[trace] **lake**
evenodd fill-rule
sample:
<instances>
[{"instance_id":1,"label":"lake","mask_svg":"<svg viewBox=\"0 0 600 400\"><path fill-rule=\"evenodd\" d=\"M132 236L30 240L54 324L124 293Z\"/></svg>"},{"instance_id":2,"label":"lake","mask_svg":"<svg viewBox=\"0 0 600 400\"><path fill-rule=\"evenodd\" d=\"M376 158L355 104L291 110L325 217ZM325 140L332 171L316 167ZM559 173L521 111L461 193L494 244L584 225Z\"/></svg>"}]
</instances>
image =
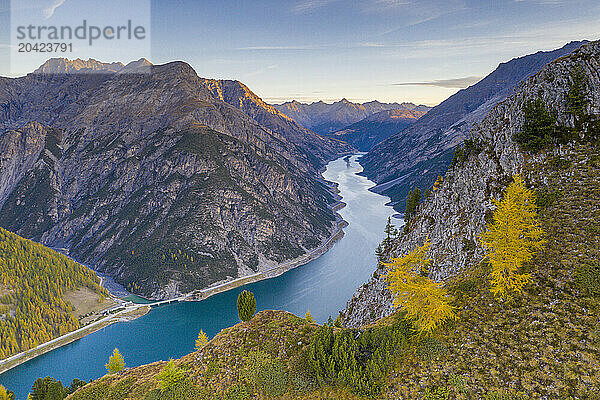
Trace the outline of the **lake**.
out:
<instances>
[{"instance_id":1,"label":"lake","mask_svg":"<svg viewBox=\"0 0 600 400\"><path fill-rule=\"evenodd\" d=\"M238 295L243 289L254 292L257 302L257 309L281 309L302 316L309 310L317 322L322 323L330 316L334 319L358 287L369 279L376 266L375 249L384 236L384 229L387 219L395 213L391 207L385 205L390 198L368 191L375 184L366 178L355 174L363 170L358 162L359 155L352 155L347 162L343 157L329 163L323 175L327 180L338 183L342 199L347 205L339 212L349 225L344 230L346 235L321 257L275 278L254 283L215 295L203 301L177 303L153 309L150 313L133 321L114 324L70 344L45 354L0 375L0 384L15 392L17 400L25 400L36 378L51 376L69 386L74 377L85 380L98 378L106 373L104 365L115 347L119 348L125 359L127 366L131 367L171 358L179 358L193 351L195 340L201 328L211 337L223 329L239 322L237 314L236 301Z\"/></svg>"}]
</instances>

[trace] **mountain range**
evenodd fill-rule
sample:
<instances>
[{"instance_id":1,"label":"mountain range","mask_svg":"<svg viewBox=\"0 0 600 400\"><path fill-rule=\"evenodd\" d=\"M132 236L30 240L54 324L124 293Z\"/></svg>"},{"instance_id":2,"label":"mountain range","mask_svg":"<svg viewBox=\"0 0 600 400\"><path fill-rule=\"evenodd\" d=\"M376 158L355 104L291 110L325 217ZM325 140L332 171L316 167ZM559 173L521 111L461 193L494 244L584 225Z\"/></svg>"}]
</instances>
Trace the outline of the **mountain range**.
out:
<instances>
[{"instance_id":1,"label":"mountain range","mask_svg":"<svg viewBox=\"0 0 600 400\"><path fill-rule=\"evenodd\" d=\"M203 79L184 61L155 66L143 59L127 65L77 60L51 59L32 74L18 78L0 78L0 226L53 248L60 248L79 261L114 276L117 281L139 294L154 298L166 298L226 280L261 271L301 256L318 246L339 230L331 205L336 201L329 188L316 177L327 161L354 151L350 145L317 135L266 104L240 82Z\"/></svg>"},{"instance_id":2,"label":"mountain range","mask_svg":"<svg viewBox=\"0 0 600 400\"><path fill-rule=\"evenodd\" d=\"M431 187L438 176L444 174L451 162L455 148L467 138L471 128L479 122L493 107L511 95L521 82L540 71L548 63L572 52L588 42L572 42L557 50L537 53L517 58L501 64L491 73L473 86L461 90L428 112L415 123L391 136L371 149L361 160L364 169L363 174L378 184L373 191L390 196L394 206L399 212L403 212L406 198L409 191L418 186L422 190Z\"/></svg>"},{"instance_id":3,"label":"mountain range","mask_svg":"<svg viewBox=\"0 0 600 400\"><path fill-rule=\"evenodd\" d=\"M394 134L415 123L420 118L427 113L430 108L425 106L420 106L412 110L400 109L385 110L371 115L340 130L326 135L348 143L360 151L367 152L374 146L388 138Z\"/></svg>"},{"instance_id":4,"label":"mountain range","mask_svg":"<svg viewBox=\"0 0 600 400\"><path fill-rule=\"evenodd\" d=\"M373 101L360 104L351 102L346 99L330 104L321 101L308 104L294 101L274 105L274 107L301 125L318 133L324 135L336 132L379 112L390 110L415 111L427 111L429 108L425 106L420 106L410 103L382 103L378 101Z\"/></svg>"}]
</instances>

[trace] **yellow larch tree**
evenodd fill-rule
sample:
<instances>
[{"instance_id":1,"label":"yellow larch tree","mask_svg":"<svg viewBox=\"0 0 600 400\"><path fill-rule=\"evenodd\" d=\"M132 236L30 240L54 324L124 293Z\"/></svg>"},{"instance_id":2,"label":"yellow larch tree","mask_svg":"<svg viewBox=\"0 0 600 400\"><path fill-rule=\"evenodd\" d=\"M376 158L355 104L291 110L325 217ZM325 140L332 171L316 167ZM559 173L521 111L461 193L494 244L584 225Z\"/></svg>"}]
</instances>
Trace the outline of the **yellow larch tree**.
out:
<instances>
[{"instance_id":1,"label":"yellow larch tree","mask_svg":"<svg viewBox=\"0 0 600 400\"><path fill-rule=\"evenodd\" d=\"M388 269L385 279L389 283L388 287L392 294L394 307L403 308L406 312L407 318L412 319L415 323L420 333L428 334L445 321L456 318L453 308L450 303L450 297L441 283L435 282L427 277L428 269L431 264L431 259L426 256L431 245L428 239L424 245L401 257L392 259L386 265Z\"/></svg>"},{"instance_id":2,"label":"yellow larch tree","mask_svg":"<svg viewBox=\"0 0 600 400\"><path fill-rule=\"evenodd\" d=\"M543 233L537 214L534 193L526 187L524 182L520 175L516 175L512 183L510 183L502 200L493 200L496 208L493 214L493 222L488 225L487 229L480 237L481 242L486 250L486 255L492 268L490 279L492 293L502 297L506 297L513 293L522 291L523 287L531 281L531 274L518 273L523 265L532 259L533 255L544 247Z\"/></svg>"},{"instance_id":3,"label":"yellow larch tree","mask_svg":"<svg viewBox=\"0 0 600 400\"><path fill-rule=\"evenodd\" d=\"M196 349L198 350L205 346L208 342L208 337L204 331L202 330L201 329L196 340L195 345Z\"/></svg>"}]
</instances>

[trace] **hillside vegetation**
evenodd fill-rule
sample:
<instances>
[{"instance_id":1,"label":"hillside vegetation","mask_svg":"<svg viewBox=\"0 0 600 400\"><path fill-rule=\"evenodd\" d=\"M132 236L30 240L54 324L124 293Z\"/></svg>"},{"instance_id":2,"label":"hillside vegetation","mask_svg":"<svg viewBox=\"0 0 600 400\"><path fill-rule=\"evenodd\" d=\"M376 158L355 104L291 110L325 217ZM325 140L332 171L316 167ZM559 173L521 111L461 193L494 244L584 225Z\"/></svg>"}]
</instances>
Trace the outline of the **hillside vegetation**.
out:
<instances>
[{"instance_id":1,"label":"hillside vegetation","mask_svg":"<svg viewBox=\"0 0 600 400\"><path fill-rule=\"evenodd\" d=\"M74 314L75 309L66 297L75 290L85 288L94 292L99 303L102 296L108 296L108 292L99 285L99 279L93 271L54 251L0 228L0 360L16 353L33 348L42 343L79 328L81 324Z\"/></svg>"},{"instance_id":2,"label":"hillside vegetation","mask_svg":"<svg viewBox=\"0 0 600 400\"><path fill-rule=\"evenodd\" d=\"M457 319L440 327L430 336L419 336L401 311L360 329L345 329L331 323L320 326L285 312L263 311L249 321L224 330L199 350L174 362L171 373L163 361L101 378L75 393L70 399L348 399L371 398L398 399L592 399L600 397L600 327L597 316L600 311L600 232L597 225L600 218L600 153L597 147L584 143L572 145L559 162L555 159L528 163L527 169L547 177L544 181L528 181L529 187L536 190L539 219L547 241L544 247L524 269L533 278L521 293L506 299L495 297L490 290L490 266L486 261L446 282ZM177 377L174 384L166 389L160 385L166 373Z\"/></svg>"}]
</instances>

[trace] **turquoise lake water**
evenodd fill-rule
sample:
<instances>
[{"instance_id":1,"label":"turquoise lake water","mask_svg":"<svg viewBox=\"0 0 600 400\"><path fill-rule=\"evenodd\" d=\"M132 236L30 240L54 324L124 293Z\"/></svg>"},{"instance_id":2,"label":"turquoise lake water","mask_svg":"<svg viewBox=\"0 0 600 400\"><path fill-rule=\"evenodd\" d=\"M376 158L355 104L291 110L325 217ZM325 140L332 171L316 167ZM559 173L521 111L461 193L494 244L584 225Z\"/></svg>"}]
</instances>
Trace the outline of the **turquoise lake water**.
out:
<instances>
[{"instance_id":1,"label":"turquoise lake water","mask_svg":"<svg viewBox=\"0 0 600 400\"><path fill-rule=\"evenodd\" d=\"M223 329L238 323L236 299L241 290L249 290L255 293L258 310L269 309L281 309L303 316L308 308L317 322L324 322L331 315L334 319L357 288L369 279L376 266L375 249L384 236L383 231L388 217L394 215L394 210L386 204L390 198L370 192L373 182L355 174L361 170L357 160L359 156L354 154L347 162L341 158L329 163L323 176L328 180L339 183L340 194L347 206L339 212L349 224L344 230L346 235L321 257L275 278L258 282L215 295L204 301L178 303L156 308L146 315L133 321L116 323L65 346L30 361L0 375L0 384L15 392L17 400L25 400L36 378L52 376L68 386L74 378L86 380L98 378L106 373L104 365L115 347L119 348L129 367L172 358L178 358L193 351L195 340L201 328L211 337Z\"/></svg>"}]
</instances>

